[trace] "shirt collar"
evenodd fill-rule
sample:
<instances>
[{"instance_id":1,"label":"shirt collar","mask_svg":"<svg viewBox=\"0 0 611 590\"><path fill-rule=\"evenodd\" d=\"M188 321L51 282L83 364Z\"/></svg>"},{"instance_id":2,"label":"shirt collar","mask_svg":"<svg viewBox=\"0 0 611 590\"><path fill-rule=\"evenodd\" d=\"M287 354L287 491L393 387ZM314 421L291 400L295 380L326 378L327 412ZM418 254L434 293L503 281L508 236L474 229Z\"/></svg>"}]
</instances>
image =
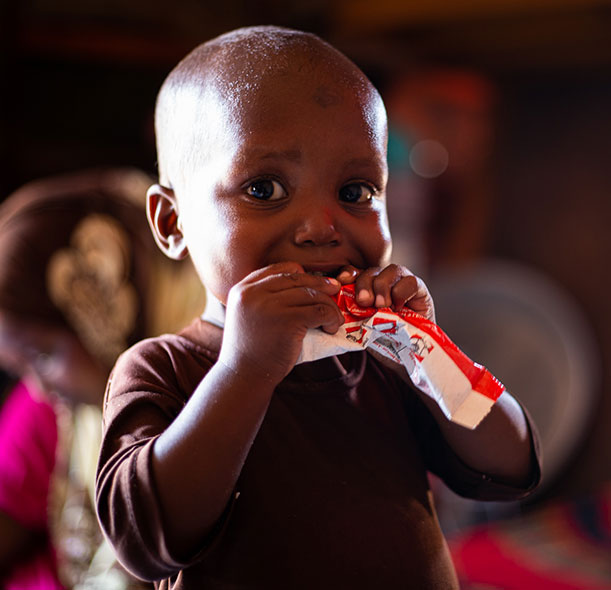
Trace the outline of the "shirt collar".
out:
<instances>
[{"instance_id":1,"label":"shirt collar","mask_svg":"<svg viewBox=\"0 0 611 590\"><path fill-rule=\"evenodd\" d=\"M225 306L211 293L207 290L206 297L206 305L203 313L201 319L222 329L224 328L225 318Z\"/></svg>"}]
</instances>

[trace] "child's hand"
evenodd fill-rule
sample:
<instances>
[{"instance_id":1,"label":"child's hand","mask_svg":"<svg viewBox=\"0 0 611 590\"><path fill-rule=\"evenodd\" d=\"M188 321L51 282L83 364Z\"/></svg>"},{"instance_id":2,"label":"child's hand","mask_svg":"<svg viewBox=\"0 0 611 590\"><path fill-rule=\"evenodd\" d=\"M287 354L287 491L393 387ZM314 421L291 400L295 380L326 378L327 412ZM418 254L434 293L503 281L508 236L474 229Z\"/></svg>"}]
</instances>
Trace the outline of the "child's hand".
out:
<instances>
[{"instance_id":1,"label":"child's hand","mask_svg":"<svg viewBox=\"0 0 611 590\"><path fill-rule=\"evenodd\" d=\"M301 351L303 338L309 328L320 328L329 333L335 333L344 321L338 307L331 297L339 291L340 283L335 279L307 274L298 263L286 262L271 265L253 272L231 288L228 296L223 341L219 360L236 371L254 379L260 378L275 384L282 380L292 369Z\"/></svg>"},{"instance_id":2,"label":"child's hand","mask_svg":"<svg viewBox=\"0 0 611 590\"><path fill-rule=\"evenodd\" d=\"M404 267L395 264L391 264L384 268L372 268L365 270L359 270L352 266L344 267L336 278L342 285L354 283L357 303L364 307L391 307L395 312L405 306L434 322L435 314L433 300L424 282Z\"/></svg>"}]
</instances>

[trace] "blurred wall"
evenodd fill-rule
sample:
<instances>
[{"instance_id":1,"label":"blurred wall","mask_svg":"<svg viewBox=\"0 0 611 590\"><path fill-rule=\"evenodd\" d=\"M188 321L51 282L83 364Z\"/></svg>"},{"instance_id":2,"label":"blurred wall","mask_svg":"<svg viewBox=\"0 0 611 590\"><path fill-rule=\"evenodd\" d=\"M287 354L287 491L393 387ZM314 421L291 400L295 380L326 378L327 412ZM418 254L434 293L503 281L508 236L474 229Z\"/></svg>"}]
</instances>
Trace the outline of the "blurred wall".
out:
<instances>
[{"instance_id":1,"label":"blurred wall","mask_svg":"<svg viewBox=\"0 0 611 590\"><path fill-rule=\"evenodd\" d=\"M601 482L611 480L611 307L609 300L611 281L607 266L611 260L611 134L611 77L599 71L581 72L568 74L561 72L519 75L501 81L506 103L499 124L503 139L497 160L499 196L494 219L494 228L490 250L503 256L527 262L558 280L581 305L592 325L600 347L602 378L599 406L595 407L591 430L587 431L582 449L559 484L558 493L565 494L594 488Z\"/></svg>"}]
</instances>

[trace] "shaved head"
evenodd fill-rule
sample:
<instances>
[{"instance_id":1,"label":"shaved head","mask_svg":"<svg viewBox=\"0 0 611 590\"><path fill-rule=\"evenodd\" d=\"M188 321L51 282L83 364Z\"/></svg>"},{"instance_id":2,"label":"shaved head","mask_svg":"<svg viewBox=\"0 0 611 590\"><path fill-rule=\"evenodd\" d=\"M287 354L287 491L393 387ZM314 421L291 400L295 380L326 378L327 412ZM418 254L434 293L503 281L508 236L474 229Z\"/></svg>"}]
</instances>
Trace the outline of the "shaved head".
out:
<instances>
[{"instance_id":1,"label":"shaved head","mask_svg":"<svg viewBox=\"0 0 611 590\"><path fill-rule=\"evenodd\" d=\"M155 120L160 183L176 190L188 181L188 177L196 167L210 160L218 148L232 142L232 132L243 131L241 125L245 114L253 109L266 110L265 102L258 99L267 92L269 96L271 85L289 82L323 108L341 103L346 90L361 101L373 128L386 123L383 104L375 88L357 66L341 53L313 34L271 26L243 28L227 33L198 46L177 65L164 82L158 96Z\"/></svg>"}]
</instances>

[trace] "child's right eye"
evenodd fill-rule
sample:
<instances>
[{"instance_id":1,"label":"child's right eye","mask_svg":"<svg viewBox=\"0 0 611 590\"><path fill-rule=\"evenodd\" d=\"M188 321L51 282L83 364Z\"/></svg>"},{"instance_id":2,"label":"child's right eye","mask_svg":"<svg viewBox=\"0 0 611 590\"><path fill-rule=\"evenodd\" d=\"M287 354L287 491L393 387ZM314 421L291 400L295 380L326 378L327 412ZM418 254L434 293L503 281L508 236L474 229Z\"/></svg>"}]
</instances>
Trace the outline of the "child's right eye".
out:
<instances>
[{"instance_id":1,"label":"child's right eye","mask_svg":"<svg viewBox=\"0 0 611 590\"><path fill-rule=\"evenodd\" d=\"M282 185L278 181L270 179L262 179L250 183L245 190L247 194L259 200L277 200L285 197L287 193Z\"/></svg>"}]
</instances>

